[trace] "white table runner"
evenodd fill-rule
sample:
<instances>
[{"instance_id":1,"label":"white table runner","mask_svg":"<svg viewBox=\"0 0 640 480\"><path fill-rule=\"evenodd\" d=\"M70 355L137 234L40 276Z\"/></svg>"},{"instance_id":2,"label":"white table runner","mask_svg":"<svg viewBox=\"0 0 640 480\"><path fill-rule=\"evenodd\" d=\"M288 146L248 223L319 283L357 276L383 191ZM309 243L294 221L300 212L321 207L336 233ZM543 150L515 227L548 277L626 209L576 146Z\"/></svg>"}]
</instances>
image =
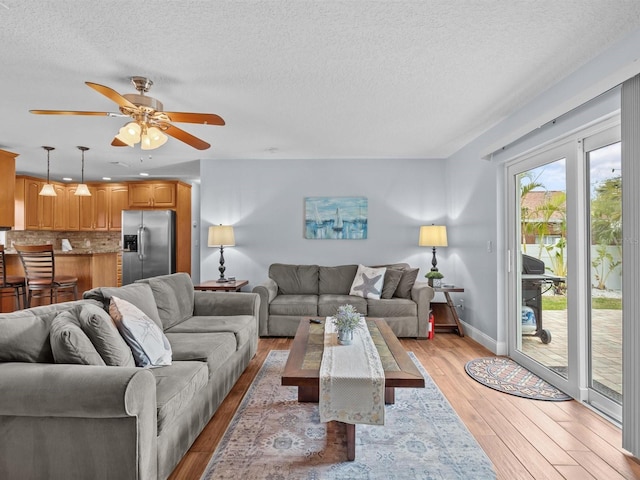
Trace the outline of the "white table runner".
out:
<instances>
[{"instance_id":1,"label":"white table runner","mask_svg":"<svg viewBox=\"0 0 640 480\"><path fill-rule=\"evenodd\" d=\"M385 377L381 361L366 324L365 319L361 317L359 326L354 332L352 345L338 345L336 330L331 317L327 317L325 323L325 342L320 371L320 388L319 403L320 421L325 422L334 420L352 424L384 425Z\"/></svg>"}]
</instances>

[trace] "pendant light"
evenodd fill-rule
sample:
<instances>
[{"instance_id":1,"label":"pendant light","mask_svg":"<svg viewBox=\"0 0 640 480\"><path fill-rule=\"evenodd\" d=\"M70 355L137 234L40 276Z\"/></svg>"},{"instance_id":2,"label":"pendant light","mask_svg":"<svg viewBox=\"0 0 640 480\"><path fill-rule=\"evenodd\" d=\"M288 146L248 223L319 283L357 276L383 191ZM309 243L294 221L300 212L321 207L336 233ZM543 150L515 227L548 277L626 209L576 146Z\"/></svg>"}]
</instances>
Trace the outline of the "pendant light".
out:
<instances>
[{"instance_id":1,"label":"pendant light","mask_svg":"<svg viewBox=\"0 0 640 480\"><path fill-rule=\"evenodd\" d=\"M57 196L57 195L53 186L50 182L50 173L49 169L50 163L50 151L55 149L54 147L46 146L41 147L47 151L47 181L45 185L44 184L39 194L41 196Z\"/></svg>"},{"instance_id":2,"label":"pendant light","mask_svg":"<svg viewBox=\"0 0 640 480\"><path fill-rule=\"evenodd\" d=\"M87 186L84 182L84 152L90 148L82 146L78 146L77 148L82 151L82 164L81 183L77 187L75 194L77 196L92 196Z\"/></svg>"}]
</instances>

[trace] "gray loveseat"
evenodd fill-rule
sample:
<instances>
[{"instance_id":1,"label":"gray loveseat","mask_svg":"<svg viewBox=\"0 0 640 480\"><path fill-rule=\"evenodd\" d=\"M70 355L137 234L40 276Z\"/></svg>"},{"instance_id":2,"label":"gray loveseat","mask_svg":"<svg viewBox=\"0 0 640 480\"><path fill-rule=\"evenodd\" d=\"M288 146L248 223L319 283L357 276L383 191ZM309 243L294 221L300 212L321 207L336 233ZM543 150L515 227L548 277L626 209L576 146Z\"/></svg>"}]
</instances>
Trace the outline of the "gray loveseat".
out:
<instances>
[{"instance_id":1,"label":"gray loveseat","mask_svg":"<svg viewBox=\"0 0 640 480\"><path fill-rule=\"evenodd\" d=\"M314 265L295 265L276 263L269 266L268 280L254 287L253 292L260 294L260 311L259 332L260 336L294 336L301 319L307 316L319 316L324 317L333 315L340 305L353 304L359 312L370 317L384 318L398 337L426 338L428 333L428 321L431 301L435 291L425 282L416 282L418 270L405 263L383 265L386 269L381 299L365 298L349 294L359 265L322 266Z\"/></svg>"},{"instance_id":2,"label":"gray loveseat","mask_svg":"<svg viewBox=\"0 0 640 480\"><path fill-rule=\"evenodd\" d=\"M168 477L217 409L257 350L259 297L251 293L194 292L190 277L184 273L143 280L120 288L100 288L85 292L83 300L33 308L0 316L0 479L164 479ZM162 328L171 345L173 360L170 366L148 368L55 363L51 339L61 316L78 318L83 331L88 323L111 320L103 314L112 296L117 296L137 306ZM114 363L112 350L102 354L106 362ZM95 346L101 340L86 333Z\"/></svg>"}]
</instances>

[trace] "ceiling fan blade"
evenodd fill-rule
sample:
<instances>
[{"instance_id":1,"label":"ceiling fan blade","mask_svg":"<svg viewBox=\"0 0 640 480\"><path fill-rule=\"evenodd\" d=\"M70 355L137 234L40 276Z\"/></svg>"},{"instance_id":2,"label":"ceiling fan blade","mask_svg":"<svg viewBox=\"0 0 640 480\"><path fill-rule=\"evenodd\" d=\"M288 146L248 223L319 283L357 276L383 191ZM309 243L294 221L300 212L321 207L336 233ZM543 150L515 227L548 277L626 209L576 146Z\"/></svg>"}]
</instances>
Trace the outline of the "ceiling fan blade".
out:
<instances>
[{"instance_id":1,"label":"ceiling fan blade","mask_svg":"<svg viewBox=\"0 0 640 480\"><path fill-rule=\"evenodd\" d=\"M172 122L205 124L221 126L225 125L225 121L219 116L215 114L180 112L162 112L169 117Z\"/></svg>"},{"instance_id":2,"label":"ceiling fan blade","mask_svg":"<svg viewBox=\"0 0 640 480\"><path fill-rule=\"evenodd\" d=\"M163 132L199 150L204 150L210 148L210 144L204 141L173 125L169 125L167 129Z\"/></svg>"},{"instance_id":3,"label":"ceiling fan blade","mask_svg":"<svg viewBox=\"0 0 640 480\"><path fill-rule=\"evenodd\" d=\"M116 138L115 137L111 143L112 146L120 147L124 146L128 146L127 144Z\"/></svg>"},{"instance_id":4,"label":"ceiling fan blade","mask_svg":"<svg viewBox=\"0 0 640 480\"><path fill-rule=\"evenodd\" d=\"M29 110L31 114L50 115L78 115L101 116L110 116L115 115L110 112L105 112L83 111L73 111L51 110Z\"/></svg>"},{"instance_id":5,"label":"ceiling fan blade","mask_svg":"<svg viewBox=\"0 0 640 480\"><path fill-rule=\"evenodd\" d=\"M85 82L85 84L97 91L113 101L122 107L127 107L135 109L136 106L120 94L114 90L109 87L94 83L90 82Z\"/></svg>"}]
</instances>

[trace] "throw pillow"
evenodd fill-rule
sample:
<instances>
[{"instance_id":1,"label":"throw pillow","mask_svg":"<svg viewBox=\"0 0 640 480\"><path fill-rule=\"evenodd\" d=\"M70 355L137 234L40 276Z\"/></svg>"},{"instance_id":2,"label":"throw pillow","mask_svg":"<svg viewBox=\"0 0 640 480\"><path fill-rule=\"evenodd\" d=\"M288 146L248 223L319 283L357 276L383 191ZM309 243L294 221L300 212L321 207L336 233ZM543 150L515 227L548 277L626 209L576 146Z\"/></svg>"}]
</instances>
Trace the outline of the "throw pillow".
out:
<instances>
[{"instance_id":1,"label":"throw pillow","mask_svg":"<svg viewBox=\"0 0 640 480\"><path fill-rule=\"evenodd\" d=\"M404 271L401 278L397 288L394 294L395 297L402 298L411 299L411 291L413 287L416 280L418 274L419 268L415 268L413 269L408 269Z\"/></svg>"},{"instance_id":2,"label":"throw pillow","mask_svg":"<svg viewBox=\"0 0 640 480\"><path fill-rule=\"evenodd\" d=\"M391 299L393 296L401 280L404 271L388 268L385 273L384 279L384 283L382 292L381 297L383 299Z\"/></svg>"},{"instance_id":3,"label":"throw pillow","mask_svg":"<svg viewBox=\"0 0 640 480\"><path fill-rule=\"evenodd\" d=\"M50 337L50 343L55 363L64 364L99 365L104 367L105 363L87 336L80 327L79 322L72 311L64 311L56 316L51 324Z\"/></svg>"},{"instance_id":4,"label":"throw pillow","mask_svg":"<svg viewBox=\"0 0 640 480\"><path fill-rule=\"evenodd\" d=\"M386 268L371 268L363 265L359 265L349 293L351 295L374 299L380 299L385 276Z\"/></svg>"},{"instance_id":5,"label":"throw pillow","mask_svg":"<svg viewBox=\"0 0 640 480\"><path fill-rule=\"evenodd\" d=\"M166 365L171 365L172 351L168 340L158 325L136 306L113 295L110 302L109 312L118 329L132 351L136 366L143 367L150 367Z\"/></svg>"},{"instance_id":6,"label":"throw pillow","mask_svg":"<svg viewBox=\"0 0 640 480\"><path fill-rule=\"evenodd\" d=\"M133 355L131 350L120 334L109 314L96 305L86 304L78 308L78 316L81 327L92 343L106 364L110 366L135 366Z\"/></svg>"}]
</instances>

